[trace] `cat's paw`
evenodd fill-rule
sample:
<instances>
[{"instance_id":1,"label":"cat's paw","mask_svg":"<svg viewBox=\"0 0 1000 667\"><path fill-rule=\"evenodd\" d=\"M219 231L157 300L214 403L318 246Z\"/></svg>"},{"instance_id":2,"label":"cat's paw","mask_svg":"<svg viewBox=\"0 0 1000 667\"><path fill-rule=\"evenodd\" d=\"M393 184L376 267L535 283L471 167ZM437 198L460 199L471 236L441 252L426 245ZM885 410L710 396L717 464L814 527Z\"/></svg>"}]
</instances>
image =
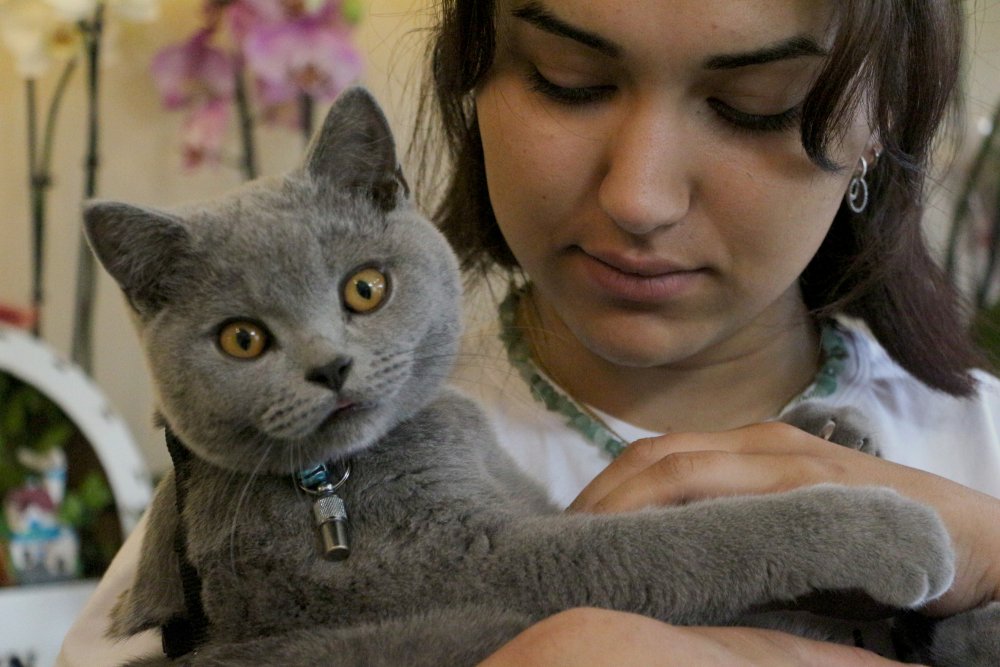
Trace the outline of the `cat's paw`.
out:
<instances>
[{"instance_id":1,"label":"cat's paw","mask_svg":"<svg viewBox=\"0 0 1000 667\"><path fill-rule=\"evenodd\" d=\"M964 612L938 622L934 628L928 658L933 667L995 667L1000 664L1000 602L994 602L979 609Z\"/></svg>"},{"instance_id":2,"label":"cat's paw","mask_svg":"<svg viewBox=\"0 0 1000 667\"><path fill-rule=\"evenodd\" d=\"M805 402L796 406L780 417L782 421L814 435L844 446L878 456L879 450L873 436L873 431L864 417L858 410L847 407L832 407L817 403Z\"/></svg>"},{"instance_id":3,"label":"cat's paw","mask_svg":"<svg viewBox=\"0 0 1000 667\"><path fill-rule=\"evenodd\" d=\"M815 563L816 583L813 590L861 590L879 603L898 609L915 609L942 595L951 585L955 572L955 558L948 532L937 513L931 508L908 499L887 488L850 488L824 485L803 491L816 506L824 509L816 516L835 516L835 523L821 531L832 543L824 546L829 550Z\"/></svg>"}]
</instances>

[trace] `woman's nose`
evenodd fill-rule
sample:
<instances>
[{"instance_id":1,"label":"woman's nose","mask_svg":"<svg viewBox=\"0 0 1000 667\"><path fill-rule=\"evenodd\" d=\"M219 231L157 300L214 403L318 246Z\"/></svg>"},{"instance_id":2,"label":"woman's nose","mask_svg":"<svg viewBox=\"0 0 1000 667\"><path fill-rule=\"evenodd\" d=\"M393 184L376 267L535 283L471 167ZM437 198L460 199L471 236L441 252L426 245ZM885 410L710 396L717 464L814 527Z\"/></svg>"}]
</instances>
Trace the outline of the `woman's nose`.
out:
<instances>
[{"instance_id":1,"label":"woman's nose","mask_svg":"<svg viewBox=\"0 0 1000 667\"><path fill-rule=\"evenodd\" d=\"M599 189L598 197L601 208L622 230L635 235L646 235L664 227L672 226L682 219L690 208L692 191L692 171L686 157L685 145L688 141L678 114L665 109L663 102L655 106L635 107L625 114L609 141L605 171Z\"/></svg>"}]
</instances>

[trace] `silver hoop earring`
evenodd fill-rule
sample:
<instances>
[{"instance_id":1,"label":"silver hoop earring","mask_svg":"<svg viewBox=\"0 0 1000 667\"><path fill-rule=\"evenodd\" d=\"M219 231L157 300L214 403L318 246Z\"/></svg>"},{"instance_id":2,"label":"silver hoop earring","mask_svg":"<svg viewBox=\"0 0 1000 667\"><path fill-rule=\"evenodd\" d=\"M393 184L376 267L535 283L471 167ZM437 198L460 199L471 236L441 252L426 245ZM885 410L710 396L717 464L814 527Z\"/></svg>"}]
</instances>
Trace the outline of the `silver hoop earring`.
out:
<instances>
[{"instance_id":1,"label":"silver hoop earring","mask_svg":"<svg viewBox=\"0 0 1000 667\"><path fill-rule=\"evenodd\" d=\"M869 166L867 160L862 156L860 159L860 173L856 172L849 184L845 199L848 206L854 214L861 214L867 207L869 199L869 188L866 178Z\"/></svg>"}]
</instances>

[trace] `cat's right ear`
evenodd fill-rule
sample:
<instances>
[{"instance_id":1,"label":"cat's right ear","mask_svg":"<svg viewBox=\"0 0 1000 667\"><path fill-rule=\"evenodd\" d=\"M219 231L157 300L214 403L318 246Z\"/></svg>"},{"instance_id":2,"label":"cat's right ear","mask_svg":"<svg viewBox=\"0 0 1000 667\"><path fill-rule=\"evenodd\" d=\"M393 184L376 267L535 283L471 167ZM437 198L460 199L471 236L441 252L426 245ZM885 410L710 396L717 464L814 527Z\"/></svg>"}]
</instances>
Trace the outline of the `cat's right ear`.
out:
<instances>
[{"instance_id":1,"label":"cat's right ear","mask_svg":"<svg viewBox=\"0 0 1000 667\"><path fill-rule=\"evenodd\" d=\"M140 315L151 314L161 308L177 290L177 273L182 259L189 254L191 245L190 235L180 219L168 213L118 202L92 201L84 204L84 223L86 236L98 259L123 290L131 305Z\"/></svg>"},{"instance_id":2,"label":"cat's right ear","mask_svg":"<svg viewBox=\"0 0 1000 667\"><path fill-rule=\"evenodd\" d=\"M376 99L365 88L355 87L342 92L329 111L323 125L311 142L305 161L305 171L318 181L329 183L334 186L366 194L379 209L390 211L408 199L409 190L398 163L394 139L388 122Z\"/></svg>"}]
</instances>

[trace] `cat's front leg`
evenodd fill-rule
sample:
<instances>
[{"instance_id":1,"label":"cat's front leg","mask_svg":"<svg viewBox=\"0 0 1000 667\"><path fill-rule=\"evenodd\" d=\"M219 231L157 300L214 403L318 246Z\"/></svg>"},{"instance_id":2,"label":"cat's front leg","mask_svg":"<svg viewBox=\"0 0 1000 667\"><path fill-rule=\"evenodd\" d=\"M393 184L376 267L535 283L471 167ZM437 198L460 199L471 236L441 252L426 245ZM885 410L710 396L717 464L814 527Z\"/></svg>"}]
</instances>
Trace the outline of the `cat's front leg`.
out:
<instances>
[{"instance_id":1,"label":"cat's front leg","mask_svg":"<svg viewBox=\"0 0 1000 667\"><path fill-rule=\"evenodd\" d=\"M775 601L792 601L819 591L861 591L879 603L896 608L915 608L944 593L954 576L954 556L946 530L935 512L890 490L822 485L781 494L713 500L684 506L610 516L537 517L514 524L494 536L485 576L511 606L550 614L575 606L598 606L640 613L680 624L717 624L731 622L744 612Z\"/></svg>"},{"instance_id":2,"label":"cat's front leg","mask_svg":"<svg viewBox=\"0 0 1000 667\"><path fill-rule=\"evenodd\" d=\"M531 619L525 615L488 605L472 605L440 609L382 621L349 626L327 627L318 625L235 643L205 645L194 654L175 663L144 663L129 667L157 667L174 664L190 667L245 667L249 665L268 667L313 667L317 665L340 665L354 667L470 667L478 663L531 624Z\"/></svg>"},{"instance_id":3,"label":"cat's front leg","mask_svg":"<svg viewBox=\"0 0 1000 667\"><path fill-rule=\"evenodd\" d=\"M937 667L995 667L1000 664L1000 602L992 602L983 607L957 614L941 620L929 620L916 615L906 616L897 619L899 643L910 650L902 657Z\"/></svg>"},{"instance_id":4,"label":"cat's front leg","mask_svg":"<svg viewBox=\"0 0 1000 667\"><path fill-rule=\"evenodd\" d=\"M131 587L123 593L111 614L112 622L108 635L114 638L124 638L145 630L162 626L167 620L185 611L178 558L174 546L177 523L174 476L171 470L161 481L149 510L147 529L143 538L142 553L135 579Z\"/></svg>"}]
</instances>

